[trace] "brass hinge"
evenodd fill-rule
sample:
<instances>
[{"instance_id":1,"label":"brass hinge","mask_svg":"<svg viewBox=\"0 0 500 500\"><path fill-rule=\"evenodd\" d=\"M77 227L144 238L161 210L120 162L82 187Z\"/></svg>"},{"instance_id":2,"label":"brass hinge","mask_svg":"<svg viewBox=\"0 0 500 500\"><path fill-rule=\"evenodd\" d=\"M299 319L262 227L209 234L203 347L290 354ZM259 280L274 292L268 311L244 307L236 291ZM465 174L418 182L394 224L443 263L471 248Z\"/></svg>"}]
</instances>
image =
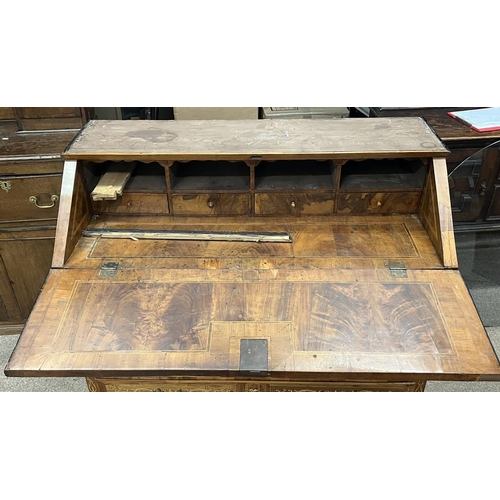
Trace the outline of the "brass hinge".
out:
<instances>
[{"instance_id":1,"label":"brass hinge","mask_svg":"<svg viewBox=\"0 0 500 500\"><path fill-rule=\"evenodd\" d=\"M100 269L99 273L99 277L102 278L111 278L115 276L119 266L119 262L105 262Z\"/></svg>"},{"instance_id":2,"label":"brass hinge","mask_svg":"<svg viewBox=\"0 0 500 500\"><path fill-rule=\"evenodd\" d=\"M396 261L389 261L387 265L390 271L391 275L391 277L400 278L406 278L408 277L407 273L407 269L405 264L404 262Z\"/></svg>"}]
</instances>

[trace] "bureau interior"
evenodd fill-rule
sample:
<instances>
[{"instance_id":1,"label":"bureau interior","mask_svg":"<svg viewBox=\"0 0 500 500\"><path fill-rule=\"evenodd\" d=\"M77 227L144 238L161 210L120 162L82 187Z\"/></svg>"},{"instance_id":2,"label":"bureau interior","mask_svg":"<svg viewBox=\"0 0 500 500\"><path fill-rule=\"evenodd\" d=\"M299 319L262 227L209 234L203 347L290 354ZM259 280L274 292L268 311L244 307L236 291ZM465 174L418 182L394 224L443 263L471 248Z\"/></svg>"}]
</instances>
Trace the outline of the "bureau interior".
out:
<instances>
[{"instance_id":1,"label":"bureau interior","mask_svg":"<svg viewBox=\"0 0 500 500\"><path fill-rule=\"evenodd\" d=\"M164 242L132 243L126 248L131 257L142 255L158 258L166 256L206 258L220 255L238 258L242 256L287 258L301 255L308 258L339 257L378 257L383 249L410 236L410 240L426 241L423 246L431 248L434 256L427 259L432 265L447 264L440 217L434 212L439 205L433 160L410 159L352 161L314 160L233 162L223 161L143 162L76 162L72 204L73 208L63 260L68 258L85 228L116 228L127 231L182 229L192 231L288 232L294 242L290 245L249 243L245 245L236 243ZM92 194L107 172L121 166L131 174L123 184L123 192L113 200L92 200ZM264 214L258 211L264 197L271 208ZM308 202L311 206L326 207L325 211L307 212ZM120 258L116 245L106 256ZM294 212L283 201L297 200ZM410 244L403 253L412 257L413 248ZM335 254L334 243L339 250ZM219 200L222 207L217 210ZM307 251L300 250L302 244Z\"/></svg>"},{"instance_id":2,"label":"bureau interior","mask_svg":"<svg viewBox=\"0 0 500 500\"><path fill-rule=\"evenodd\" d=\"M200 211L199 215L295 215L374 214L418 213L428 165L427 160L413 159L359 160L340 161L316 159L264 161L231 161L219 160L205 161L141 162L83 162L83 170L87 189L91 195L98 184L105 181L104 174L111 169L130 173L122 186L122 192L127 194L125 211L119 198L105 200L92 198L93 210L97 213L120 213L165 214L164 206L169 206L169 215L196 215L196 204L190 195L205 195L198 199ZM152 194L164 194L164 199L158 210L150 202ZM220 198L217 207L212 195L234 195ZM285 200L295 211L285 206L281 195L289 195ZM191 208L186 212L183 201L189 202ZM264 200L266 204L266 210L259 209ZM201 206L206 202L213 211ZM298 193L309 193L307 197L300 197ZM235 194L248 195L234 198ZM265 192L270 197L262 197Z\"/></svg>"},{"instance_id":3,"label":"bureau interior","mask_svg":"<svg viewBox=\"0 0 500 500\"><path fill-rule=\"evenodd\" d=\"M300 191L319 190L334 191L336 186L336 178L337 168L332 160L280 160L276 161L262 161L257 164L255 168L255 190L260 192L271 191Z\"/></svg>"},{"instance_id":4,"label":"bureau interior","mask_svg":"<svg viewBox=\"0 0 500 500\"><path fill-rule=\"evenodd\" d=\"M365 191L382 190L407 191L414 190L421 191L423 187L427 169L425 163L419 159L392 159L384 160L371 159L367 160L357 161L352 160L345 163L342 167L342 174L340 180L340 189L348 191Z\"/></svg>"},{"instance_id":5,"label":"bureau interior","mask_svg":"<svg viewBox=\"0 0 500 500\"><path fill-rule=\"evenodd\" d=\"M106 172L113 168L117 170L127 171L131 166L132 172L125 185L126 192L141 193L146 193L150 192L157 193L167 193L167 186L165 174L165 168L157 162L148 163L136 162L127 162L121 161L119 162L108 161L101 163L87 162L83 163L83 172L87 189L90 194L94 190Z\"/></svg>"},{"instance_id":6,"label":"bureau interior","mask_svg":"<svg viewBox=\"0 0 500 500\"><path fill-rule=\"evenodd\" d=\"M167 167L169 171L172 192L198 192L217 191L225 192L229 191L234 192L245 192L250 190L250 170L247 164L243 162L215 161L198 161L174 162L171 166Z\"/></svg>"}]
</instances>

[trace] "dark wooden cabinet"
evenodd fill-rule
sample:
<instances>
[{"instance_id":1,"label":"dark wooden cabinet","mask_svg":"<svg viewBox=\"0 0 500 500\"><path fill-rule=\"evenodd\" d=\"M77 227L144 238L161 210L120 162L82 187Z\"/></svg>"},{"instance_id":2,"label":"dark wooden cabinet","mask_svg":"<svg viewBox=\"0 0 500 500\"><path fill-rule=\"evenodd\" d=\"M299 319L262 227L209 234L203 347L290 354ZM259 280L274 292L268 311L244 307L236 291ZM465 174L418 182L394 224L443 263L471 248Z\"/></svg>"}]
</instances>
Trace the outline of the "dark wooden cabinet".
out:
<instances>
[{"instance_id":1,"label":"dark wooden cabinet","mask_svg":"<svg viewBox=\"0 0 500 500\"><path fill-rule=\"evenodd\" d=\"M458 269L446 168L447 149L421 118L376 118L368 120L252 120L199 122L91 121L66 151L60 208L51 272L4 372L9 376L86 376L90 391L130 391L422 391L427 380L500 380L500 366Z\"/></svg>"},{"instance_id":2,"label":"dark wooden cabinet","mask_svg":"<svg viewBox=\"0 0 500 500\"><path fill-rule=\"evenodd\" d=\"M13 107L9 108L0 108L0 120L11 120L16 122L17 129L20 131L61 130L66 129L79 129L91 118L93 113L92 108L72 107Z\"/></svg>"},{"instance_id":3,"label":"dark wooden cabinet","mask_svg":"<svg viewBox=\"0 0 500 500\"><path fill-rule=\"evenodd\" d=\"M500 162L498 158L498 154L487 149L498 149L499 145L494 144L500 140L500 131L478 133L458 120L449 116L447 112L477 108L449 107L441 108L371 108L371 115L375 117L389 117L422 116L433 129L450 151L447 161L450 193L452 202L453 218L455 223L467 223L472 228L472 223L477 227L484 223L488 224L495 223L500 220L500 204L498 190L500 174Z\"/></svg>"},{"instance_id":4,"label":"dark wooden cabinet","mask_svg":"<svg viewBox=\"0 0 500 500\"><path fill-rule=\"evenodd\" d=\"M4 333L18 333L22 325L27 319L44 282L50 267L54 244L55 232L55 221L51 222L47 221L44 225L26 225L6 227L0 223L0 330Z\"/></svg>"},{"instance_id":5,"label":"dark wooden cabinet","mask_svg":"<svg viewBox=\"0 0 500 500\"><path fill-rule=\"evenodd\" d=\"M62 152L75 136L76 131L41 131L24 134L12 127L12 119L20 108L1 108L0 117L6 121L0 121L0 208L0 333L19 333L29 315L50 268L54 246L56 225L59 207L63 167ZM36 108L21 108L27 110L32 110ZM25 116L31 116L28 111Z\"/></svg>"}]
</instances>

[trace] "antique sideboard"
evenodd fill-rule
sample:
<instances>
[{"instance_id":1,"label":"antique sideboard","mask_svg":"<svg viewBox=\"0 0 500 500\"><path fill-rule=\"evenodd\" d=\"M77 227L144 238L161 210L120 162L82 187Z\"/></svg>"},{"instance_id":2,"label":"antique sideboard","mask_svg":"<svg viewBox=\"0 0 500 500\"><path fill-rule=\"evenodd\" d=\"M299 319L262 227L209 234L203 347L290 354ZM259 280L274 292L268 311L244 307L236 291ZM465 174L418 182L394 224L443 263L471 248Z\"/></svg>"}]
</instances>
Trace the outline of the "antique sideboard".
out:
<instances>
[{"instance_id":1,"label":"antique sideboard","mask_svg":"<svg viewBox=\"0 0 500 500\"><path fill-rule=\"evenodd\" d=\"M6 376L85 376L92 391L422 391L427 380L500 380L500 366L458 268L447 179L447 149L421 118L375 118L368 120L90 121L66 150L52 269L5 370Z\"/></svg>"},{"instance_id":2,"label":"antique sideboard","mask_svg":"<svg viewBox=\"0 0 500 500\"><path fill-rule=\"evenodd\" d=\"M67 145L75 136L81 127L81 122L76 130L50 130L20 132L12 110L31 110L35 108L0 108L0 334L17 334L21 332L50 269L54 246L61 182L64 162L60 156Z\"/></svg>"}]
</instances>

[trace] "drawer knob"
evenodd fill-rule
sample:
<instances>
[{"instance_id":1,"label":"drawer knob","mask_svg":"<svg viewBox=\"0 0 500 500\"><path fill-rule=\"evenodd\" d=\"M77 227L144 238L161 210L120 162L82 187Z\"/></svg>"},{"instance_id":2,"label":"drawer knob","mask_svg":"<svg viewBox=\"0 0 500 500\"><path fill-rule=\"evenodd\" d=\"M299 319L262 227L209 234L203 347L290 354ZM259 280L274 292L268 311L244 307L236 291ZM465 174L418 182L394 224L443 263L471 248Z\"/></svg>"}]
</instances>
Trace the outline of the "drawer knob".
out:
<instances>
[{"instance_id":1,"label":"drawer knob","mask_svg":"<svg viewBox=\"0 0 500 500\"><path fill-rule=\"evenodd\" d=\"M293 200L290 205L293 209L294 208L296 207L296 204Z\"/></svg>"},{"instance_id":2,"label":"drawer knob","mask_svg":"<svg viewBox=\"0 0 500 500\"><path fill-rule=\"evenodd\" d=\"M379 207L383 205L382 204L379 200L379 202L377 202L377 206Z\"/></svg>"},{"instance_id":3,"label":"drawer knob","mask_svg":"<svg viewBox=\"0 0 500 500\"><path fill-rule=\"evenodd\" d=\"M42 209L49 209L54 207L56 202L60 199L57 195L51 195L51 199L52 203L51 205L39 205L38 202L38 198L35 196L31 196L29 197L29 201L34 204L37 208Z\"/></svg>"},{"instance_id":4,"label":"drawer knob","mask_svg":"<svg viewBox=\"0 0 500 500\"><path fill-rule=\"evenodd\" d=\"M208 201L207 205L208 205L209 208L213 208L215 205L213 201Z\"/></svg>"}]
</instances>

